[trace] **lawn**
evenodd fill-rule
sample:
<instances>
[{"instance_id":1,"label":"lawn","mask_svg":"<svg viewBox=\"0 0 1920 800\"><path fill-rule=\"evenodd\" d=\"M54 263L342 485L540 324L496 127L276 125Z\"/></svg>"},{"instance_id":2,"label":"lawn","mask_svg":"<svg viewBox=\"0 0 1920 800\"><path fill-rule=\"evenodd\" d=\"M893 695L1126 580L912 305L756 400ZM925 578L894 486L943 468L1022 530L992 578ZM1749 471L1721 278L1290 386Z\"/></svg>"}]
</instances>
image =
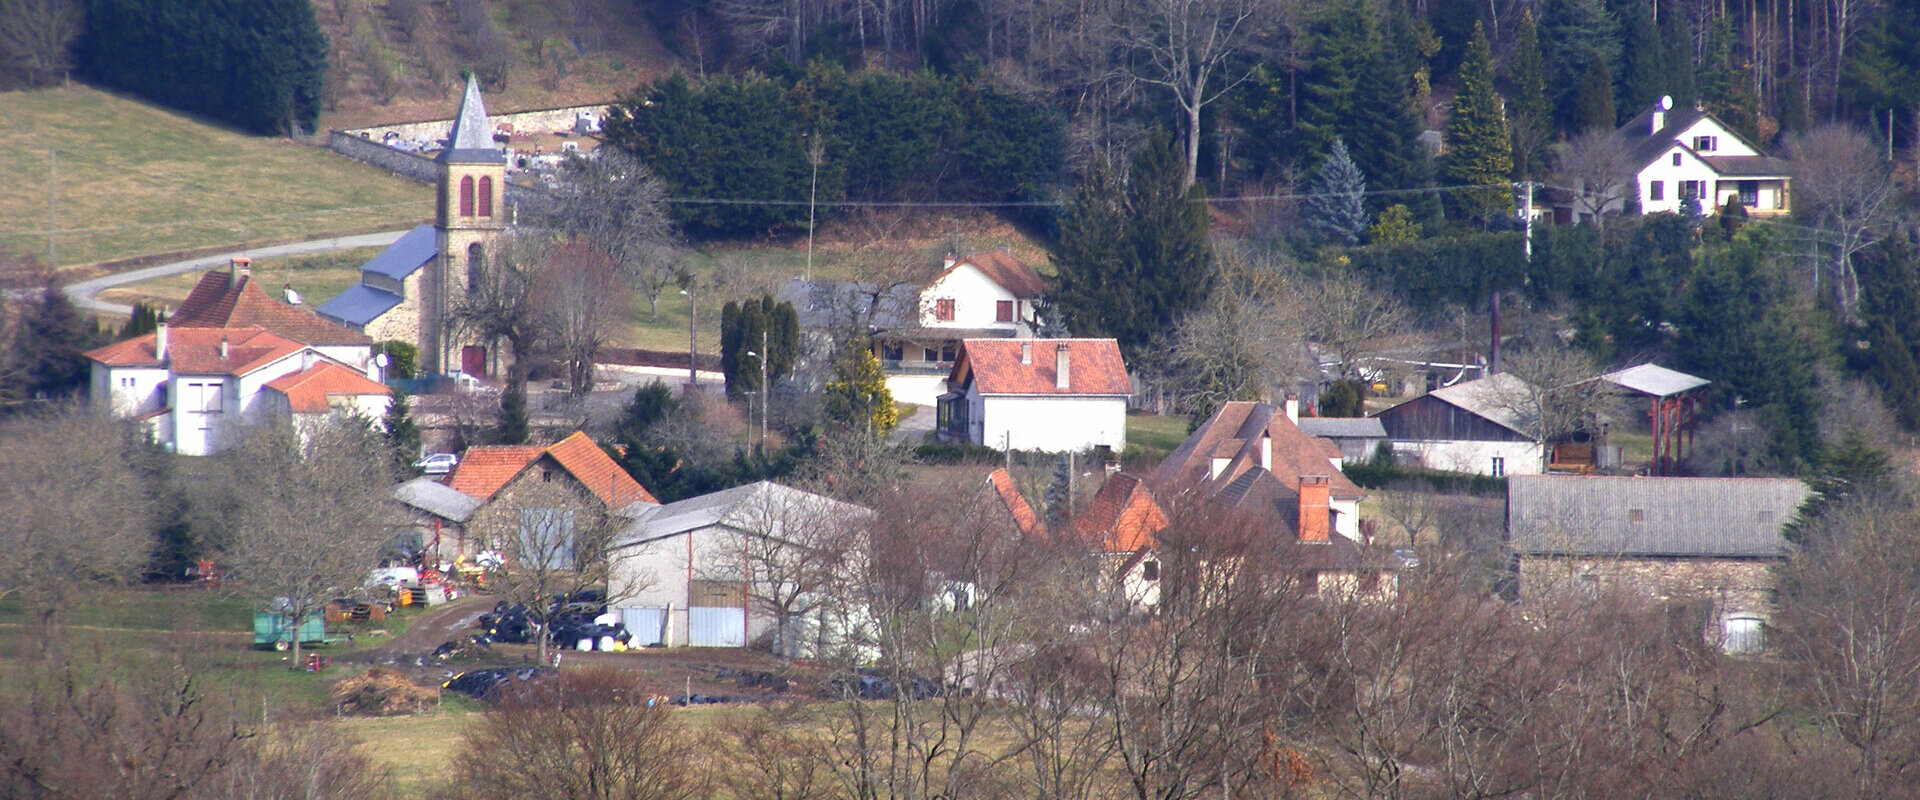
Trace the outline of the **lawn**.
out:
<instances>
[{"instance_id":1,"label":"lawn","mask_svg":"<svg viewBox=\"0 0 1920 800\"><path fill-rule=\"evenodd\" d=\"M1182 415L1163 416L1147 414L1128 414L1126 432L1128 445L1126 455L1129 460L1152 463L1161 460L1188 438L1188 418Z\"/></svg>"},{"instance_id":2,"label":"lawn","mask_svg":"<svg viewBox=\"0 0 1920 800\"><path fill-rule=\"evenodd\" d=\"M49 203L53 205L56 259L63 266L212 247L250 246L343 234L398 229L427 220L432 211L432 189L316 147L285 139L247 136L163 109L80 85L55 89L0 93L0 164L6 164L12 184L0 197L0 248L46 258Z\"/></svg>"}]
</instances>

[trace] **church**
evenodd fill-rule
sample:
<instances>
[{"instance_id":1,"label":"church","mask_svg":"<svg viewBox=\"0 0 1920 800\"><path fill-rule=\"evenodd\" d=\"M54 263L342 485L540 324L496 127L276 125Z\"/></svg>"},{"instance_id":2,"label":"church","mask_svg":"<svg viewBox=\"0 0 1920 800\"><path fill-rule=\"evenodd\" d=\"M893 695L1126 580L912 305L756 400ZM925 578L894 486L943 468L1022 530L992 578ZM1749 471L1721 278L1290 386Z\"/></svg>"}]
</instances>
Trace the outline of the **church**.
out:
<instances>
[{"instance_id":1,"label":"church","mask_svg":"<svg viewBox=\"0 0 1920 800\"><path fill-rule=\"evenodd\" d=\"M489 251L495 249L508 223L505 196L507 159L504 150L496 145L477 82L470 76L445 148L435 158L438 165L437 208L434 224L417 226L362 266L360 282L315 308L319 316L362 333L376 341L399 340L416 344L422 373L444 374L454 370L479 377L491 372L486 346L462 336L449 321L461 295L478 289Z\"/></svg>"}]
</instances>

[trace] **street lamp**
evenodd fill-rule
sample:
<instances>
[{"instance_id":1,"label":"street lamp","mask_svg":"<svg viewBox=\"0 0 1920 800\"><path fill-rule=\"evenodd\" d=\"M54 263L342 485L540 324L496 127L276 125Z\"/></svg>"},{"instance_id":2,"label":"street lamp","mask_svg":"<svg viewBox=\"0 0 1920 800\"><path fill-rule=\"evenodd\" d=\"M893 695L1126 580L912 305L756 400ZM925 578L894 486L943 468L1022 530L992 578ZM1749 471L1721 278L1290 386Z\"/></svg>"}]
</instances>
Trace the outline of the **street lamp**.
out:
<instances>
[{"instance_id":1,"label":"street lamp","mask_svg":"<svg viewBox=\"0 0 1920 800\"><path fill-rule=\"evenodd\" d=\"M760 443L760 454L763 459L767 456L766 448L768 432L768 400L772 391L767 384L767 359L764 354L768 351L768 332L763 329L762 348L757 352L749 350L746 355L757 358L760 368L760 379L759 386L762 404L762 421Z\"/></svg>"}]
</instances>

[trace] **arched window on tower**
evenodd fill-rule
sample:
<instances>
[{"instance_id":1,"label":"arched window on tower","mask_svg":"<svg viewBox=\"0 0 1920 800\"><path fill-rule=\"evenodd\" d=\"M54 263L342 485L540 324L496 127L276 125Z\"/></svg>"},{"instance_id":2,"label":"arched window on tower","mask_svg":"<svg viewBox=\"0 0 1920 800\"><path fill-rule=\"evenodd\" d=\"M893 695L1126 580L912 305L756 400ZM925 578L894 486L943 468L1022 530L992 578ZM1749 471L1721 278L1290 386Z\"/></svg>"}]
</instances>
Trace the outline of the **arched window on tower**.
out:
<instances>
[{"instance_id":1,"label":"arched window on tower","mask_svg":"<svg viewBox=\"0 0 1920 800\"><path fill-rule=\"evenodd\" d=\"M461 179L460 189L459 216L468 217L474 216L475 208L475 186L473 177L467 176Z\"/></svg>"},{"instance_id":2,"label":"arched window on tower","mask_svg":"<svg viewBox=\"0 0 1920 800\"><path fill-rule=\"evenodd\" d=\"M494 186L490 176L484 176L479 179L478 217L493 217L493 200Z\"/></svg>"},{"instance_id":3,"label":"arched window on tower","mask_svg":"<svg viewBox=\"0 0 1920 800\"><path fill-rule=\"evenodd\" d=\"M467 250L467 291L470 296L478 293L484 278L485 266L484 247L479 243L472 243Z\"/></svg>"}]
</instances>

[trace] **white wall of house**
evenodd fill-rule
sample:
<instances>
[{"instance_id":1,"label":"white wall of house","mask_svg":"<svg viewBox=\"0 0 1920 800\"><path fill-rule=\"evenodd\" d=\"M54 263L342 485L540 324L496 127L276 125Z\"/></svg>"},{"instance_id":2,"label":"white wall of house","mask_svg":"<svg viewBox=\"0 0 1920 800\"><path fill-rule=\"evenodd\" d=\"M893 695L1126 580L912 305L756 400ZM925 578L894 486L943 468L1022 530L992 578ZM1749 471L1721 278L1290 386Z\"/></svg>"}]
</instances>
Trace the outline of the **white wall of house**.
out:
<instances>
[{"instance_id":1,"label":"white wall of house","mask_svg":"<svg viewBox=\"0 0 1920 800\"><path fill-rule=\"evenodd\" d=\"M1029 322L1033 316L1032 302L1018 298L971 265L963 265L947 274L922 292L919 312L920 326L931 328L941 327L975 329L992 329L1012 331L1015 338L1030 338L1035 334ZM938 302L941 298L954 300L954 319L938 320ZM1003 301L1013 303L1013 322L998 321L998 303Z\"/></svg>"},{"instance_id":2,"label":"white wall of house","mask_svg":"<svg viewBox=\"0 0 1920 800\"><path fill-rule=\"evenodd\" d=\"M1703 117L1685 129L1675 138L1679 142L1707 156L1757 156L1762 154L1748 146L1738 137L1711 119ZM1702 136L1710 136L1715 138L1712 149L1706 150L1696 146L1697 139Z\"/></svg>"},{"instance_id":3,"label":"white wall of house","mask_svg":"<svg viewBox=\"0 0 1920 800\"><path fill-rule=\"evenodd\" d=\"M977 389L969 388L969 400L973 430L969 432L973 443L1000 449L1076 452L1104 445L1119 453L1126 445L1126 397L1038 395L978 395Z\"/></svg>"},{"instance_id":4,"label":"white wall of house","mask_svg":"<svg viewBox=\"0 0 1920 800\"><path fill-rule=\"evenodd\" d=\"M1359 499L1332 499L1328 505L1333 514L1332 531L1359 542Z\"/></svg>"},{"instance_id":5,"label":"white wall of house","mask_svg":"<svg viewBox=\"0 0 1920 800\"><path fill-rule=\"evenodd\" d=\"M1396 440L1392 445L1396 456L1404 462L1411 461L1432 469L1488 475L1512 475L1539 474L1544 471L1544 451L1540 444L1527 442L1448 440L1404 441Z\"/></svg>"},{"instance_id":6,"label":"white wall of house","mask_svg":"<svg viewBox=\"0 0 1920 800\"><path fill-rule=\"evenodd\" d=\"M372 361L370 345L315 345L314 349L328 358L350 367L373 380L381 382L384 378Z\"/></svg>"},{"instance_id":7,"label":"white wall of house","mask_svg":"<svg viewBox=\"0 0 1920 800\"><path fill-rule=\"evenodd\" d=\"M1714 169L1688 150L1677 145L1671 147L1656 160L1638 173L1643 213L1678 212L1682 201L1681 190L1683 182L1696 180L1703 188L1700 203L1703 210L1711 213L1711 193L1719 176ZM1673 162L1676 156L1680 162L1677 166Z\"/></svg>"},{"instance_id":8,"label":"white wall of house","mask_svg":"<svg viewBox=\"0 0 1920 800\"><path fill-rule=\"evenodd\" d=\"M113 367L97 361L91 363L90 396L97 407L107 409L115 416L126 417L139 415L158 410L165 405L164 388L167 382L167 371L163 367L155 366Z\"/></svg>"},{"instance_id":9,"label":"white wall of house","mask_svg":"<svg viewBox=\"0 0 1920 800\"><path fill-rule=\"evenodd\" d=\"M610 591L617 600L611 605L616 614L622 609L668 609L664 645L672 648L691 645L689 609L693 581L742 582L737 555L743 546L740 533L728 527L716 525L616 549L610 557ZM756 603L748 596L742 607L746 612L746 639L749 644L770 636L777 622L764 606ZM648 631L642 641L650 641L654 632ZM806 628L812 620L795 620Z\"/></svg>"},{"instance_id":10,"label":"white wall of house","mask_svg":"<svg viewBox=\"0 0 1920 800\"><path fill-rule=\"evenodd\" d=\"M184 455L209 455L217 450L222 438L240 416L233 376L174 374L170 380L173 432L170 438L177 452Z\"/></svg>"}]
</instances>

